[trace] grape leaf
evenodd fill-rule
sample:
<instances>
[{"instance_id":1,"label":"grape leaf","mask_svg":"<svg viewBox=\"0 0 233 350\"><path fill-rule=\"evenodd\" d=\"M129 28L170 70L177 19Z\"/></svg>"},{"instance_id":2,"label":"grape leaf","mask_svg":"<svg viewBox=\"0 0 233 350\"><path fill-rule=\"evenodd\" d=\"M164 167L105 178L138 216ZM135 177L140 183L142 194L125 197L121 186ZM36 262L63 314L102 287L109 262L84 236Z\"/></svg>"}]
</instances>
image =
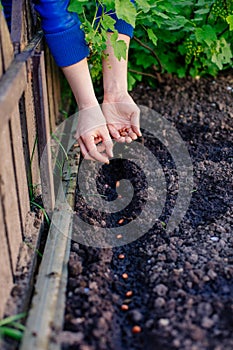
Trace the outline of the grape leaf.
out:
<instances>
[{"instance_id":1,"label":"grape leaf","mask_svg":"<svg viewBox=\"0 0 233 350\"><path fill-rule=\"evenodd\" d=\"M111 36L110 38L111 44L113 48L114 52L114 54L119 61L122 59L120 58L126 59L127 46L124 40L118 40L118 33L116 30Z\"/></svg>"},{"instance_id":2,"label":"grape leaf","mask_svg":"<svg viewBox=\"0 0 233 350\"><path fill-rule=\"evenodd\" d=\"M229 25L229 30L232 31L233 29L233 15L230 15L226 17L226 20Z\"/></svg>"},{"instance_id":3,"label":"grape leaf","mask_svg":"<svg viewBox=\"0 0 233 350\"><path fill-rule=\"evenodd\" d=\"M157 42L158 38L150 27L149 29L148 27L147 32L148 36L151 41L152 41L155 46L157 46Z\"/></svg>"},{"instance_id":4,"label":"grape leaf","mask_svg":"<svg viewBox=\"0 0 233 350\"><path fill-rule=\"evenodd\" d=\"M201 28L196 28L195 33L195 35L198 43L199 41L200 43L205 42L209 47L214 42L216 42L217 38L216 33L214 29L214 28L209 25L205 25Z\"/></svg>"},{"instance_id":5,"label":"grape leaf","mask_svg":"<svg viewBox=\"0 0 233 350\"><path fill-rule=\"evenodd\" d=\"M116 13L118 18L123 20L135 27L136 12L136 8L135 7L129 0L117 0L115 1L115 5Z\"/></svg>"}]
</instances>

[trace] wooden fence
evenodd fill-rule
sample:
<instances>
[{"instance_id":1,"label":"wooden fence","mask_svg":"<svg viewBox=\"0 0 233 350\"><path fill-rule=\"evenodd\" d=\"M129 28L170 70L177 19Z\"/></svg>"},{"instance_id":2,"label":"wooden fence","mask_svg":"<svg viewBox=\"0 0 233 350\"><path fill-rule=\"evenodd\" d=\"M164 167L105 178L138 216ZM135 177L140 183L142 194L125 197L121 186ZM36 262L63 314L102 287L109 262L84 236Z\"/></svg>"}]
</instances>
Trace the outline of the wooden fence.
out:
<instances>
[{"instance_id":1,"label":"wooden fence","mask_svg":"<svg viewBox=\"0 0 233 350\"><path fill-rule=\"evenodd\" d=\"M14 283L16 268L19 255L19 250L23 243L27 234L26 229L30 231L30 224L28 227L28 218L30 214L30 206L32 198L32 188L35 196L41 194L39 161L44 147L47 143L51 133L54 131L59 113L58 109L60 92L58 70L48 52L44 47L42 33L37 30L37 19L29 0L13 0L12 5L11 34L10 34L2 11L0 15L0 151L0 240L1 244L0 257L0 318L4 313L5 305ZM52 181L49 161L45 169Z\"/></svg>"}]
</instances>

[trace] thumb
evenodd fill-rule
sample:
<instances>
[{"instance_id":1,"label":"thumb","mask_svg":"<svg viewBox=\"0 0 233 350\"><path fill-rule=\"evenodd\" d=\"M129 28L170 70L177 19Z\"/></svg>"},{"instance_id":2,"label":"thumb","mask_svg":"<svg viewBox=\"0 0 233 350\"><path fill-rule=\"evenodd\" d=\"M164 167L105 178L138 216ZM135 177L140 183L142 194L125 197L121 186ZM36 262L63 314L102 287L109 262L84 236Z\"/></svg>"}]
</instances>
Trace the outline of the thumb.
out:
<instances>
[{"instance_id":1,"label":"thumb","mask_svg":"<svg viewBox=\"0 0 233 350\"><path fill-rule=\"evenodd\" d=\"M139 110L135 110L131 115L131 127L132 129L139 137L143 135L142 134L140 130L140 110L138 109Z\"/></svg>"}]
</instances>

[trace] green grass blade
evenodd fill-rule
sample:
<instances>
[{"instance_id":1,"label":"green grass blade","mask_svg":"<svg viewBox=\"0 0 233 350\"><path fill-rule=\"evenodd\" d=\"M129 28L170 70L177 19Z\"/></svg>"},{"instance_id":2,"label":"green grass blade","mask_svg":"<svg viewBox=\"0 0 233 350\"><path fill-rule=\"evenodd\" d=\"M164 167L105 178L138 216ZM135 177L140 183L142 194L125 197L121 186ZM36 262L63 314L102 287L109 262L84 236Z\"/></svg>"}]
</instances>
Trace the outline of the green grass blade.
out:
<instances>
[{"instance_id":1,"label":"green grass blade","mask_svg":"<svg viewBox=\"0 0 233 350\"><path fill-rule=\"evenodd\" d=\"M19 314L7 317L1 320L0 321L0 327L5 326L3 325L7 325L11 323L19 320L25 317L28 314L25 312L23 313L19 313Z\"/></svg>"},{"instance_id":2,"label":"green grass blade","mask_svg":"<svg viewBox=\"0 0 233 350\"><path fill-rule=\"evenodd\" d=\"M7 336L15 340L20 341L22 339L23 333L23 332L17 329L15 329L8 327L2 326L4 327L0 327L0 335L1 337L6 336Z\"/></svg>"}]
</instances>

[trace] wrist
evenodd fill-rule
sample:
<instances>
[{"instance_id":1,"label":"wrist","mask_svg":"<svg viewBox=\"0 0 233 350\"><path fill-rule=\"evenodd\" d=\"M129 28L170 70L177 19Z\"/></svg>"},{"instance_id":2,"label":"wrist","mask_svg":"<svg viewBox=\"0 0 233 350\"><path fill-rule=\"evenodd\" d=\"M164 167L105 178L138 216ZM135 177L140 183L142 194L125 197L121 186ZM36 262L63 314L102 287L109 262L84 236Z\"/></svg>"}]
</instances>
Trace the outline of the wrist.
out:
<instances>
[{"instance_id":1,"label":"wrist","mask_svg":"<svg viewBox=\"0 0 233 350\"><path fill-rule=\"evenodd\" d=\"M93 97L89 97L91 98L87 97L77 98L76 99L78 106L79 110L89 109L87 108L89 108L98 106L99 104L95 96Z\"/></svg>"},{"instance_id":2,"label":"wrist","mask_svg":"<svg viewBox=\"0 0 233 350\"><path fill-rule=\"evenodd\" d=\"M113 103L122 102L126 102L131 98L126 89L124 92L123 90L119 91L114 90L116 91L104 91L104 96L103 103Z\"/></svg>"}]
</instances>

